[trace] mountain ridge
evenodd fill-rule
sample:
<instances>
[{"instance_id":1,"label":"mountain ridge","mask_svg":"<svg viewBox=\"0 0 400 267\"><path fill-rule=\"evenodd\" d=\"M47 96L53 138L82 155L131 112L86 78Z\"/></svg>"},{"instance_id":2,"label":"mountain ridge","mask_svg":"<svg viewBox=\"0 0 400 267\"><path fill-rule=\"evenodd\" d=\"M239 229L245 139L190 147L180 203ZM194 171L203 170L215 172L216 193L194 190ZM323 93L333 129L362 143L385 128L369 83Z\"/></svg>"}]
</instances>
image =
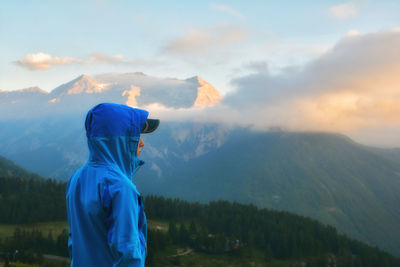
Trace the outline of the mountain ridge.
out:
<instances>
[{"instance_id":1,"label":"mountain ridge","mask_svg":"<svg viewBox=\"0 0 400 267\"><path fill-rule=\"evenodd\" d=\"M13 162L13 161L6 158L0 155L0 176L7 177L12 177L31 178L42 178L41 176L35 173L29 171L21 167Z\"/></svg>"},{"instance_id":2,"label":"mountain ridge","mask_svg":"<svg viewBox=\"0 0 400 267\"><path fill-rule=\"evenodd\" d=\"M101 93L103 89L103 86L99 86L99 83L95 79L90 77L90 76L83 74L68 82L57 87L50 92L51 97L59 97L63 96L67 94L96 93Z\"/></svg>"},{"instance_id":3,"label":"mountain ridge","mask_svg":"<svg viewBox=\"0 0 400 267\"><path fill-rule=\"evenodd\" d=\"M198 76L182 80L178 79L153 77L145 74L134 72L136 73L110 74L97 75L93 77L83 74L74 79L55 88L49 92L44 91L37 87L32 87L14 91L0 91L0 104L0 120L6 120L18 118L28 118L46 116L50 113L60 113L65 114L69 112L83 112L89 110L92 106L101 102L111 102L129 105L136 107L141 107L153 104L160 104L168 108L180 108L203 107L212 106L218 104L222 97L216 88L202 78Z\"/></svg>"}]
</instances>

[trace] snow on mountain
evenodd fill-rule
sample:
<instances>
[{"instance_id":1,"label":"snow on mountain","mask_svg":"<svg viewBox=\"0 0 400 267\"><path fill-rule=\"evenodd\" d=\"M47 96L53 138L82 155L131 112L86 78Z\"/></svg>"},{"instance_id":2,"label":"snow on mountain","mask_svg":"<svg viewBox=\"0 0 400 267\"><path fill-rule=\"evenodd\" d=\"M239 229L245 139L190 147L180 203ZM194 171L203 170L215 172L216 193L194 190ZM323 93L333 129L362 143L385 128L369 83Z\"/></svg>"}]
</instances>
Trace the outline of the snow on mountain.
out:
<instances>
[{"instance_id":1,"label":"snow on mountain","mask_svg":"<svg viewBox=\"0 0 400 267\"><path fill-rule=\"evenodd\" d=\"M188 108L194 106L211 106L217 104L222 97L220 93L210 84L201 78L197 76L184 80L172 78L160 78L152 77L140 72L136 72L132 73L119 74L111 73L94 76L95 78L105 84L109 84L112 90L118 90L124 88L125 95L130 95L132 98L132 93L135 94L135 99L140 107L141 106L149 105L155 103L159 103L167 107L178 108ZM135 87L134 92L128 93L132 88L131 86Z\"/></svg>"},{"instance_id":2,"label":"snow on mountain","mask_svg":"<svg viewBox=\"0 0 400 267\"><path fill-rule=\"evenodd\" d=\"M15 118L27 118L55 114L87 111L92 106L101 102L111 102L125 104L136 107L142 107L156 103L169 108L186 108L212 106L218 103L222 97L220 93L209 83L197 76L183 80L172 78L165 78L153 77L140 72L118 74L120 73L110 73L99 75L92 77L86 75L82 75L71 81L57 87L49 93L37 87L28 88L15 91L0 91L0 119L3 120Z\"/></svg>"},{"instance_id":3,"label":"snow on mountain","mask_svg":"<svg viewBox=\"0 0 400 267\"><path fill-rule=\"evenodd\" d=\"M69 95L73 95L85 93L87 94L100 93L108 87L104 84L100 83L94 79L86 75L82 75L77 78L69 82L58 87L51 91L51 96L58 97L59 97L63 96L67 94Z\"/></svg>"},{"instance_id":4,"label":"snow on mountain","mask_svg":"<svg viewBox=\"0 0 400 267\"><path fill-rule=\"evenodd\" d=\"M195 77L200 86L197 89L197 97L194 104L196 106L212 106L218 104L221 99L222 99L222 95L209 83L200 77L196 76L198 77Z\"/></svg>"}]
</instances>

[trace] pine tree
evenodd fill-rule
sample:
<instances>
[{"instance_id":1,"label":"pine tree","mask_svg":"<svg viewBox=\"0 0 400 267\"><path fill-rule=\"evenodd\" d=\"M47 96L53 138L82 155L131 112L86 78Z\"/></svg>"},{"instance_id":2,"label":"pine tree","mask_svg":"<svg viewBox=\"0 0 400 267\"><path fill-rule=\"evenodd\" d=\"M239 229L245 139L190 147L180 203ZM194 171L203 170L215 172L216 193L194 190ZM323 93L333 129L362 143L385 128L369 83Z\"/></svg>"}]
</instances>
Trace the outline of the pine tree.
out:
<instances>
[{"instance_id":1,"label":"pine tree","mask_svg":"<svg viewBox=\"0 0 400 267\"><path fill-rule=\"evenodd\" d=\"M168 234L170 241L174 244L176 244L178 241L178 234L176 226L174 222L172 221L170 221L168 229Z\"/></svg>"}]
</instances>

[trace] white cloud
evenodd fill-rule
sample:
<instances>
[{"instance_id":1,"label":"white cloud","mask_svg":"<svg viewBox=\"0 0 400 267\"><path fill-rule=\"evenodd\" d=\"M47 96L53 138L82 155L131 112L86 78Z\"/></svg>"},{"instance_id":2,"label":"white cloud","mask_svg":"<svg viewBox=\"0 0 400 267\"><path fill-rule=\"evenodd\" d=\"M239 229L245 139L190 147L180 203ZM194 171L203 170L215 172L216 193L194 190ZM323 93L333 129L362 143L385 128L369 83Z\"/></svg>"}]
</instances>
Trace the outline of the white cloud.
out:
<instances>
[{"instance_id":1,"label":"white cloud","mask_svg":"<svg viewBox=\"0 0 400 267\"><path fill-rule=\"evenodd\" d=\"M211 3L210 6L211 9L214 10L222 12L238 18L243 19L244 17L244 15L243 14L232 7L227 5L214 3Z\"/></svg>"},{"instance_id":2,"label":"white cloud","mask_svg":"<svg viewBox=\"0 0 400 267\"><path fill-rule=\"evenodd\" d=\"M357 15L359 9L357 5L355 3L351 2L346 2L348 3L344 3L337 5L331 7L330 10L331 13L334 17L342 19L348 18Z\"/></svg>"},{"instance_id":3,"label":"white cloud","mask_svg":"<svg viewBox=\"0 0 400 267\"><path fill-rule=\"evenodd\" d=\"M89 59L82 59L71 57L53 57L52 55L42 52L38 53L28 54L23 58L13 63L17 64L17 65L30 70L46 70L54 66L64 66L70 64L74 64L91 65L100 63L103 64L120 65L145 66L163 65L164 63L160 61L154 60L149 60L138 58L131 60L125 59L123 55L118 55L110 56L106 54L99 52L95 52L90 55Z\"/></svg>"},{"instance_id":4,"label":"white cloud","mask_svg":"<svg viewBox=\"0 0 400 267\"><path fill-rule=\"evenodd\" d=\"M53 66L58 65L64 65L74 63L80 63L81 61L82 60L70 57L54 57L49 54L41 52L37 53L35 53L26 55L25 58L19 60L15 62L18 65L22 67L26 68L30 70L44 70L48 69Z\"/></svg>"},{"instance_id":5,"label":"white cloud","mask_svg":"<svg viewBox=\"0 0 400 267\"><path fill-rule=\"evenodd\" d=\"M133 60L125 59L123 55L119 55L110 56L106 54L99 52L95 52L93 53L92 53L88 61L89 64L94 63L110 64L115 65L123 65L144 66L151 66L164 64L160 61L154 60L149 60L141 58L131 59Z\"/></svg>"},{"instance_id":6,"label":"white cloud","mask_svg":"<svg viewBox=\"0 0 400 267\"><path fill-rule=\"evenodd\" d=\"M132 85L130 86L130 90L127 90L123 91L122 96L128 96L128 98L125 104L132 107L138 107L138 103L136 99L137 96L140 96L141 92L139 87Z\"/></svg>"},{"instance_id":7,"label":"white cloud","mask_svg":"<svg viewBox=\"0 0 400 267\"><path fill-rule=\"evenodd\" d=\"M228 48L229 46L243 42L246 39L247 33L243 28L226 24L222 24L215 27L207 29L199 29L195 28L190 30L182 36L175 39L171 41L163 48L163 52L184 55L194 55L203 54L214 51Z\"/></svg>"}]
</instances>

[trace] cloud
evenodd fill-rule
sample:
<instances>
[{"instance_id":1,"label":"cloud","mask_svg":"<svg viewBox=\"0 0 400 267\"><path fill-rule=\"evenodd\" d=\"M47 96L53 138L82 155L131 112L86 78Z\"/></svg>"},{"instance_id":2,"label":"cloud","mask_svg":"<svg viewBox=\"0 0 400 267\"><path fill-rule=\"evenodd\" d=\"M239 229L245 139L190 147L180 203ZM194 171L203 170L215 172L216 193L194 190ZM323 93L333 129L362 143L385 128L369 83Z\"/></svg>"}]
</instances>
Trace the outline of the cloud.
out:
<instances>
[{"instance_id":1,"label":"cloud","mask_svg":"<svg viewBox=\"0 0 400 267\"><path fill-rule=\"evenodd\" d=\"M127 90L123 91L122 96L128 96L128 98L125 104L132 107L138 107L138 103L137 102L136 97L141 95L140 87L139 87L132 85L130 86L130 90Z\"/></svg>"},{"instance_id":2,"label":"cloud","mask_svg":"<svg viewBox=\"0 0 400 267\"><path fill-rule=\"evenodd\" d=\"M244 17L244 15L240 12L234 9L233 7L226 5L214 3L211 3L210 6L211 9L213 10L222 12L228 14L237 18L243 19Z\"/></svg>"},{"instance_id":3,"label":"cloud","mask_svg":"<svg viewBox=\"0 0 400 267\"><path fill-rule=\"evenodd\" d=\"M358 12L358 7L355 3L351 2L347 2L349 3L344 3L337 5L331 7L330 10L331 14L335 17L341 19L343 19L355 16Z\"/></svg>"},{"instance_id":4,"label":"cloud","mask_svg":"<svg viewBox=\"0 0 400 267\"><path fill-rule=\"evenodd\" d=\"M14 63L17 64L17 65L30 70L44 70L48 69L53 66L58 65L65 65L73 63L79 63L82 61L80 60L75 58L69 57L54 57L49 54L41 52L37 53L35 53L26 55L25 58L19 60Z\"/></svg>"},{"instance_id":5,"label":"cloud","mask_svg":"<svg viewBox=\"0 0 400 267\"><path fill-rule=\"evenodd\" d=\"M306 130L329 131L348 133L357 133L382 127L400 127L400 76L398 71L400 67L400 32L391 31L344 36L333 48L300 69L290 68L277 75L273 75L265 70L234 79L232 83L237 90L225 96L223 104L229 106L238 115L237 119L242 122L252 124L259 129L266 129L273 126L278 126L292 130Z\"/></svg>"},{"instance_id":6,"label":"cloud","mask_svg":"<svg viewBox=\"0 0 400 267\"><path fill-rule=\"evenodd\" d=\"M69 64L73 64L90 65L101 63L101 64L120 65L143 66L157 66L165 64L161 61L153 60L149 60L138 58L131 60L125 59L123 55L118 55L110 56L106 54L100 52L96 52L92 53L88 59L82 59L70 57L54 57L46 53L40 52L26 55L25 58L19 60L14 63L17 65L30 70L46 70L54 66L65 66Z\"/></svg>"},{"instance_id":7,"label":"cloud","mask_svg":"<svg viewBox=\"0 0 400 267\"><path fill-rule=\"evenodd\" d=\"M140 58L133 59L131 60L125 59L123 55L118 55L110 56L106 54L99 52L95 52L90 55L90 57L88 61L89 64L96 63L108 64L117 65L124 65L145 66L151 66L164 64L160 61L154 60L148 60Z\"/></svg>"},{"instance_id":8,"label":"cloud","mask_svg":"<svg viewBox=\"0 0 400 267\"><path fill-rule=\"evenodd\" d=\"M139 107L150 112L151 116L161 119L163 121L187 121L203 123L222 123L226 126L232 126L240 124L248 124L248 122L244 123L238 123L239 116L237 111L232 109L226 105L218 105L210 107L200 107L178 108L168 107L162 104L158 103L153 103Z\"/></svg>"},{"instance_id":9,"label":"cloud","mask_svg":"<svg viewBox=\"0 0 400 267\"><path fill-rule=\"evenodd\" d=\"M182 36L170 41L162 50L163 52L181 55L202 55L206 53L227 48L228 47L242 42L246 39L247 33L243 28L227 24L222 24L209 29L192 29L190 30Z\"/></svg>"},{"instance_id":10,"label":"cloud","mask_svg":"<svg viewBox=\"0 0 400 267\"><path fill-rule=\"evenodd\" d=\"M244 68L254 72L264 72L268 71L268 65L266 61L253 61L248 63L247 63L243 65Z\"/></svg>"}]
</instances>

